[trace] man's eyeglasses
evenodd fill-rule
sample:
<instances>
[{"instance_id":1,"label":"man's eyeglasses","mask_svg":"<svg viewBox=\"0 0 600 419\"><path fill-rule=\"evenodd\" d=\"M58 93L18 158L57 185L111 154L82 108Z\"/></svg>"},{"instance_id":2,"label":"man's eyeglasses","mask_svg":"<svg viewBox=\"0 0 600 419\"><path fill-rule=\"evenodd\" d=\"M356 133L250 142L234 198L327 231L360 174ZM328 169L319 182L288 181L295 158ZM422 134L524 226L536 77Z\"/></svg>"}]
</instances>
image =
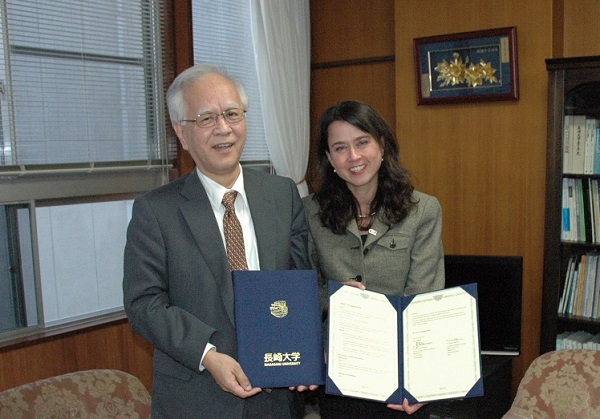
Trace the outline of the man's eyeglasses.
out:
<instances>
[{"instance_id":1,"label":"man's eyeglasses","mask_svg":"<svg viewBox=\"0 0 600 419\"><path fill-rule=\"evenodd\" d=\"M235 124L241 122L245 117L246 110L241 108L231 108L220 113L208 112L203 113L197 116L196 119L184 119L179 122L195 122L198 127L203 128L207 128L215 126L217 123L218 116L222 116L227 123L231 124Z\"/></svg>"}]
</instances>

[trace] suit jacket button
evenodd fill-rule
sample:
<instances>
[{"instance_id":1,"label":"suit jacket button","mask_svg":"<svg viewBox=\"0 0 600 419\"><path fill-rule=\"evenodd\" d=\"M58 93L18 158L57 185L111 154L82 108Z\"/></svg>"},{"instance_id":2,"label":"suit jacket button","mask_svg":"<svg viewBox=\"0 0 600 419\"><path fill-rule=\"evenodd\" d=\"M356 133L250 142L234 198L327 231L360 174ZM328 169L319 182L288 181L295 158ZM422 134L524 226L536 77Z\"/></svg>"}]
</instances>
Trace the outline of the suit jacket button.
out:
<instances>
[{"instance_id":1,"label":"suit jacket button","mask_svg":"<svg viewBox=\"0 0 600 419\"><path fill-rule=\"evenodd\" d=\"M368 247L367 250L366 248L363 252L364 255L367 255L369 251Z\"/></svg>"}]
</instances>

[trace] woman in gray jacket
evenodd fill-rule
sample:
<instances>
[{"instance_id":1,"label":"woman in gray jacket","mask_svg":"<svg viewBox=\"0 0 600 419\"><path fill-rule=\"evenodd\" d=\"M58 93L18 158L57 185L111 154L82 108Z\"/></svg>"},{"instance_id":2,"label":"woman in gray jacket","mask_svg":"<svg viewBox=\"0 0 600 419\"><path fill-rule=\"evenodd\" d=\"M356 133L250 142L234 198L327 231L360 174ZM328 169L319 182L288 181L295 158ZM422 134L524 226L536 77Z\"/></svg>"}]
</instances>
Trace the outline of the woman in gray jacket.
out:
<instances>
[{"instance_id":1,"label":"woman in gray jacket","mask_svg":"<svg viewBox=\"0 0 600 419\"><path fill-rule=\"evenodd\" d=\"M441 239L442 219L441 206L436 198L415 190L408 172L399 162L399 149L395 136L389 126L376 110L366 103L358 101L343 101L326 110L320 120L317 142L317 150L321 172L320 186L314 194L303 199L310 228L309 247L312 266L318 270L324 287L329 279L390 295L407 295L444 288L443 248ZM326 395L319 400L322 418L342 418L396 417L414 413L422 404L409 405L406 399L402 405L385 404L363 400Z\"/></svg>"}]
</instances>

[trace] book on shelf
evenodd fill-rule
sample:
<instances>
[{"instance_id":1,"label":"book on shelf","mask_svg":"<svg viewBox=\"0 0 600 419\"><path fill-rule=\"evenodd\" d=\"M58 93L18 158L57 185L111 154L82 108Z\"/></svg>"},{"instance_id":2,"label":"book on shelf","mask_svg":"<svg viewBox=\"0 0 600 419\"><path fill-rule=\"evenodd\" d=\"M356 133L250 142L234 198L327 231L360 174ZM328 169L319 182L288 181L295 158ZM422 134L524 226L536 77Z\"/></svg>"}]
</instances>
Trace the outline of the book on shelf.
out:
<instances>
[{"instance_id":1,"label":"book on shelf","mask_svg":"<svg viewBox=\"0 0 600 419\"><path fill-rule=\"evenodd\" d=\"M566 274L562 293L561 294L561 302L558 313L560 314L567 315L571 314L576 288L576 278L578 278L579 268L579 260L582 255L575 255L568 259L568 268Z\"/></svg>"},{"instance_id":2,"label":"book on shelf","mask_svg":"<svg viewBox=\"0 0 600 419\"><path fill-rule=\"evenodd\" d=\"M585 139L586 119L586 115L572 115L572 122L569 136L571 143L571 173L576 174L584 174L585 156Z\"/></svg>"},{"instance_id":3,"label":"book on shelf","mask_svg":"<svg viewBox=\"0 0 600 419\"><path fill-rule=\"evenodd\" d=\"M579 331L573 331L563 332L557 335L556 342L556 349L588 349L590 345L590 342L594 339L594 335L586 331L581 330Z\"/></svg>"},{"instance_id":4,"label":"book on shelf","mask_svg":"<svg viewBox=\"0 0 600 419\"><path fill-rule=\"evenodd\" d=\"M563 291L559 300L558 314L566 314L568 309L567 308L567 304L570 299L570 296L572 284L573 273L577 266L576 259L573 257L568 259L567 265L567 269L565 277L564 291Z\"/></svg>"},{"instance_id":5,"label":"book on shelf","mask_svg":"<svg viewBox=\"0 0 600 419\"><path fill-rule=\"evenodd\" d=\"M600 261L598 261L596 269L596 275L594 279L594 283L592 301L592 306L591 310L592 312L590 316L592 318L600 318L600 307L599 309L600 303Z\"/></svg>"},{"instance_id":6,"label":"book on shelf","mask_svg":"<svg viewBox=\"0 0 600 419\"><path fill-rule=\"evenodd\" d=\"M566 178L566 189L562 192L567 194L566 198L562 200L566 201L567 209L563 210L568 216L568 223L564 219L562 228L568 228L565 232L565 240L569 241L582 242L586 241L585 229L586 221L585 217L586 213L583 195L583 181L579 178Z\"/></svg>"},{"instance_id":7,"label":"book on shelf","mask_svg":"<svg viewBox=\"0 0 600 419\"><path fill-rule=\"evenodd\" d=\"M595 141L594 162L594 168L593 173L596 174L600 174L600 127L597 119L596 122L596 127L594 131L595 133Z\"/></svg>"},{"instance_id":8,"label":"book on shelf","mask_svg":"<svg viewBox=\"0 0 600 419\"><path fill-rule=\"evenodd\" d=\"M558 306L558 314L573 316L579 316L592 319L599 319L600 311L599 307L600 301L599 295L600 291L600 253L593 251L585 254L580 254L574 255L569 258L562 291Z\"/></svg>"},{"instance_id":9,"label":"book on shelf","mask_svg":"<svg viewBox=\"0 0 600 419\"><path fill-rule=\"evenodd\" d=\"M594 174L594 165L596 145L596 119L587 117L586 119L585 132L585 146L584 169L584 174Z\"/></svg>"},{"instance_id":10,"label":"book on shelf","mask_svg":"<svg viewBox=\"0 0 600 419\"><path fill-rule=\"evenodd\" d=\"M571 189L572 195L570 195L570 204L572 207L571 215L571 219L573 227L572 238L573 241L583 241L581 227L582 212L580 210L580 196L581 194L579 184L580 184L579 179L572 178L571 181L572 188Z\"/></svg>"},{"instance_id":11,"label":"book on shelf","mask_svg":"<svg viewBox=\"0 0 600 419\"><path fill-rule=\"evenodd\" d=\"M589 179L590 185L591 196L592 204L592 210L591 208L593 219L593 238L592 242L596 243L600 242L600 199L599 186L598 179Z\"/></svg>"},{"instance_id":12,"label":"book on shelf","mask_svg":"<svg viewBox=\"0 0 600 419\"><path fill-rule=\"evenodd\" d=\"M568 241L600 244L600 183L598 179L588 178L578 178L564 177L562 180L561 241Z\"/></svg>"},{"instance_id":13,"label":"book on shelf","mask_svg":"<svg viewBox=\"0 0 600 419\"><path fill-rule=\"evenodd\" d=\"M587 273L588 255L583 255L581 259L580 266L576 283L576 295L575 306L573 314L580 316L582 311L582 303L584 298L585 280Z\"/></svg>"},{"instance_id":14,"label":"book on shelf","mask_svg":"<svg viewBox=\"0 0 600 419\"><path fill-rule=\"evenodd\" d=\"M585 124L585 128L583 132L585 140L584 167L583 174L594 174L594 165L596 146L596 119L594 118L586 117Z\"/></svg>"},{"instance_id":15,"label":"book on shelf","mask_svg":"<svg viewBox=\"0 0 600 419\"><path fill-rule=\"evenodd\" d=\"M597 350L600 350L600 333L598 333L586 342L587 346L586 345L585 349Z\"/></svg>"},{"instance_id":16,"label":"book on shelf","mask_svg":"<svg viewBox=\"0 0 600 419\"><path fill-rule=\"evenodd\" d=\"M563 128L563 173L572 173L571 166L571 148L572 146L570 138L571 123L572 115L564 115Z\"/></svg>"},{"instance_id":17,"label":"book on shelf","mask_svg":"<svg viewBox=\"0 0 600 419\"><path fill-rule=\"evenodd\" d=\"M586 205L587 199L587 195L585 189L584 182L582 178L575 179L576 183L577 199L577 208L578 230L578 234L577 241L584 242L588 241L588 233L589 219L588 206Z\"/></svg>"},{"instance_id":18,"label":"book on shelf","mask_svg":"<svg viewBox=\"0 0 600 419\"><path fill-rule=\"evenodd\" d=\"M556 350L569 349L577 349L600 350L600 333L596 334L593 334L587 331L580 330L578 331L567 331L557 334L556 339Z\"/></svg>"},{"instance_id":19,"label":"book on shelf","mask_svg":"<svg viewBox=\"0 0 600 419\"><path fill-rule=\"evenodd\" d=\"M580 315L586 317L592 317L593 305L597 273L597 265L598 257L593 255L588 257L583 288Z\"/></svg>"},{"instance_id":20,"label":"book on shelf","mask_svg":"<svg viewBox=\"0 0 600 419\"><path fill-rule=\"evenodd\" d=\"M597 119L596 124L596 136L595 134L596 140L595 157L594 160L594 174L600 174L600 124Z\"/></svg>"},{"instance_id":21,"label":"book on shelf","mask_svg":"<svg viewBox=\"0 0 600 419\"><path fill-rule=\"evenodd\" d=\"M587 183L586 192L588 196L588 208L589 216L588 221L589 225L588 230L589 232L588 243L600 243L600 231L599 227L600 217L600 212L599 210L600 206L598 199L600 195L598 189L598 179L586 178Z\"/></svg>"},{"instance_id":22,"label":"book on shelf","mask_svg":"<svg viewBox=\"0 0 600 419\"><path fill-rule=\"evenodd\" d=\"M556 343L555 347L557 350L566 349L566 341L569 335L570 335L575 332L569 331L565 332L562 332L556 335Z\"/></svg>"},{"instance_id":23,"label":"book on shelf","mask_svg":"<svg viewBox=\"0 0 600 419\"><path fill-rule=\"evenodd\" d=\"M563 125L563 173L568 174L600 174L600 136L598 119L589 117L585 115L565 115Z\"/></svg>"},{"instance_id":24,"label":"book on shelf","mask_svg":"<svg viewBox=\"0 0 600 419\"><path fill-rule=\"evenodd\" d=\"M579 277L580 267L580 263L581 255L578 255L573 258L574 260L574 265L572 270L570 279L569 283L569 287L566 292L567 292L567 300L565 304L565 314L570 314L574 313L575 309L575 304L578 286L577 285L577 280Z\"/></svg>"},{"instance_id":25,"label":"book on shelf","mask_svg":"<svg viewBox=\"0 0 600 419\"><path fill-rule=\"evenodd\" d=\"M582 214L580 217L580 227L582 232L581 234L580 241L594 243L593 228L593 215L591 212L592 207L590 187L590 178L584 179L577 179L580 196L579 195Z\"/></svg>"},{"instance_id":26,"label":"book on shelf","mask_svg":"<svg viewBox=\"0 0 600 419\"><path fill-rule=\"evenodd\" d=\"M571 221L570 206L569 197L572 192L570 189L570 183L569 178L562 178L562 195L561 236L561 240L566 241L572 240L571 237Z\"/></svg>"},{"instance_id":27,"label":"book on shelf","mask_svg":"<svg viewBox=\"0 0 600 419\"><path fill-rule=\"evenodd\" d=\"M562 226L563 232L561 235L565 241L576 241L578 237L577 230L578 232L577 208L576 204L577 200L577 194L575 182L575 179L571 178L563 178L563 215Z\"/></svg>"}]
</instances>

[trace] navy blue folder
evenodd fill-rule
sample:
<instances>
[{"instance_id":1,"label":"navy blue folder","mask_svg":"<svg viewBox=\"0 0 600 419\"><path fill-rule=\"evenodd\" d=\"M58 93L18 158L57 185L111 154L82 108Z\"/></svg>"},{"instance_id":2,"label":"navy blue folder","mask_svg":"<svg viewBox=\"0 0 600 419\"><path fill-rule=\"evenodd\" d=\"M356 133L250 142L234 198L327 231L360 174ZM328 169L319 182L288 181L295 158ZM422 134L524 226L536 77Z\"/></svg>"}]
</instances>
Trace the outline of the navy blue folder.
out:
<instances>
[{"instance_id":1,"label":"navy blue folder","mask_svg":"<svg viewBox=\"0 0 600 419\"><path fill-rule=\"evenodd\" d=\"M398 380L399 386L385 401L365 396L369 393L366 391L364 397L350 396L351 397L361 398L375 400L387 403L402 404L404 397L412 404L419 402L427 402L437 400L446 399L446 397L438 397L429 399L418 400L405 388L404 377L402 366L403 362L403 347L402 340L404 335L402 318L404 310L418 294L404 297L394 296L385 296L390 302L397 314L398 336L400 341L398 347ZM479 331L478 317L476 318L478 335L477 348L473 348L476 353L479 368L478 373L478 378L471 388L465 394L458 397L447 397L448 399L455 398L464 398L481 396L484 394L483 381L483 377L481 369L481 357ZM349 396L341 391L327 372L325 387L326 393L343 396ZM347 287L350 285L345 285L339 282L329 280L329 299L342 287ZM459 286L474 297L476 304L478 300L476 283ZM438 370L438 374L444 374L444 370Z\"/></svg>"},{"instance_id":2,"label":"navy blue folder","mask_svg":"<svg viewBox=\"0 0 600 419\"><path fill-rule=\"evenodd\" d=\"M238 360L253 387L270 388L317 384L324 384L324 358L321 313L317 274L315 270L284 270L282 271L233 271L235 317L238 348Z\"/></svg>"}]
</instances>

